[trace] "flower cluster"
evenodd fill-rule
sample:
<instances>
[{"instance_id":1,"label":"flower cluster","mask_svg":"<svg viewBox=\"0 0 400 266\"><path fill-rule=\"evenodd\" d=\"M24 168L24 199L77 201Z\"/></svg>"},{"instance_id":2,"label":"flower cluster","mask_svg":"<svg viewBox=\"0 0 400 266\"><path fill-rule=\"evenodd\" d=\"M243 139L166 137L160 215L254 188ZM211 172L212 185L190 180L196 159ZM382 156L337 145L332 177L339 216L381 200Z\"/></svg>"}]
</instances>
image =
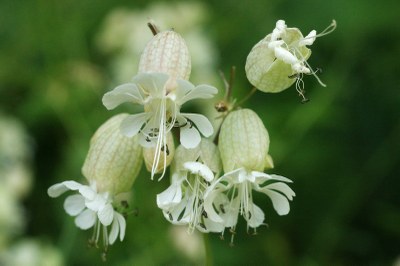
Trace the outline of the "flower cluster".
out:
<instances>
[{"instance_id":1,"label":"flower cluster","mask_svg":"<svg viewBox=\"0 0 400 266\"><path fill-rule=\"evenodd\" d=\"M172 30L160 32L155 25L149 23L154 36L147 44L140 58L138 72L129 83L125 83L106 93L102 100L105 107L110 110L124 103L130 103L143 106L143 110L135 114L121 114L110 119L98 129L91 141L90 149L82 171L90 185L83 185L73 181L62 182L49 188L48 193L51 197L57 197L68 190L79 192L65 199L64 208L68 214L75 217L75 224L82 229L94 228L93 243L97 244L102 233L104 246L114 243L118 237L122 240L125 235L126 222L115 198L120 193L130 190L140 170L143 159L152 179L158 173L162 179L170 165L170 186L157 195L157 204L167 221L177 225L187 225L189 233L197 230L204 233L212 232L223 233L227 227L231 233L235 232L239 216L243 217L247 224L247 229L251 228L255 231L265 221L264 211L253 201L253 191L263 193L270 199L272 206L279 215L287 215L290 210L290 203L295 194L288 184L293 182L284 176L263 173L273 167L272 157L269 153L270 140L268 132L259 116L252 110L238 107L228 96L224 100L228 105L215 107L222 114L216 119L221 119L220 128L214 129L208 118L202 114L181 112L182 106L192 100L213 98L218 92L214 86L204 84L196 86L189 81L191 70L191 59L186 43L180 35ZM293 84L295 75L299 93L304 96L299 84L302 74L315 74L307 62L312 50L308 48L317 37L328 34L329 28L318 35L312 30L305 38L297 28L288 28L283 20L279 20L274 30L263 39L251 50L246 63L246 73L250 83L263 92L279 92ZM179 144L175 149L175 138ZM209 139L215 132L214 139Z\"/></svg>"}]
</instances>

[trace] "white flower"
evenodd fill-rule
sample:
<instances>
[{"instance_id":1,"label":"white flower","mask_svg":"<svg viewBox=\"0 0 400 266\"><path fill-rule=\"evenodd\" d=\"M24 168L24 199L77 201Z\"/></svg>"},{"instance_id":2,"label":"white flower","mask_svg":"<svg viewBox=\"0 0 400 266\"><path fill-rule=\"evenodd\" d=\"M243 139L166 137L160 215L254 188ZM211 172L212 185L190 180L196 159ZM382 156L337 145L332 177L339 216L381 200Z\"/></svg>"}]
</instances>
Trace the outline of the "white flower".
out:
<instances>
[{"instance_id":1,"label":"white flower","mask_svg":"<svg viewBox=\"0 0 400 266\"><path fill-rule=\"evenodd\" d=\"M247 58L246 65L246 75L252 85L262 91L275 93L286 89L296 82L296 89L305 101L304 92L304 85L302 79L302 74L308 74L313 75L322 86L326 86L318 77L307 61L311 54L311 50L307 47L313 44L317 37L320 37L330 33L336 28L336 22L334 21L323 31L319 34L313 29L305 38L298 28L288 28L284 20L278 20L273 31L253 47Z\"/></svg>"},{"instance_id":2,"label":"white flower","mask_svg":"<svg viewBox=\"0 0 400 266\"><path fill-rule=\"evenodd\" d=\"M110 110L125 102L130 102L144 106L144 112L137 114L131 115L124 119L121 124L121 130L124 135L131 137L139 133L141 145L145 147L156 147L152 172L152 177L154 176L161 157L161 152L166 153L167 149L166 138L168 132L174 127L180 127L180 143L187 148L195 148L200 142L201 138L200 133L206 137L213 135L213 128L210 122L205 116L198 114L180 112L181 107L184 103L197 98L204 99L211 98L217 93L217 89L208 85L200 85L196 87L188 81L184 80L171 78L168 74L162 73L140 73L133 78L132 83L124 84L105 94L103 98L103 104ZM163 176L165 172L165 167L162 175Z\"/></svg>"},{"instance_id":3,"label":"white flower","mask_svg":"<svg viewBox=\"0 0 400 266\"><path fill-rule=\"evenodd\" d=\"M54 198L59 196L69 190L78 191L79 194L72 195L67 197L64 202L64 208L67 213L72 216L75 216L75 223L78 228L85 230L94 227L94 235L92 241L97 245L101 232L103 235L104 247L113 244L119 235L120 240L122 241L125 235L126 222L124 217L119 212L115 211L112 205L112 200L108 192L97 192L96 184L92 182L91 186L86 186L74 181L66 181L53 185L48 190L48 195ZM107 227L111 225L111 229L109 233Z\"/></svg>"},{"instance_id":4,"label":"white flower","mask_svg":"<svg viewBox=\"0 0 400 266\"><path fill-rule=\"evenodd\" d=\"M210 219L217 223L223 223L224 227L229 227L234 232L238 219L239 213L247 222L247 227L256 228L264 222L264 213L253 201L252 190L266 194L271 200L274 208L280 216L288 214L290 209L289 202L296 195L293 191L285 182L293 182L286 177L275 175L269 175L261 172L253 171L247 171L243 168L239 168L224 175L214 182L206 191L204 197L204 208ZM281 181L279 182L269 182L271 181Z\"/></svg>"},{"instance_id":5,"label":"white flower","mask_svg":"<svg viewBox=\"0 0 400 266\"><path fill-rule=\"evenodd\" d=\"M215 222L209 219L207 212L204 209L204 193L208 186L214 179L214 174L206 165L199 162L187 162L183 164L186 171L182 171L173 174L171 184L171 186L161 193L157 195L157 206L163 210L165 218L174 224L182 225L186 224L190 225L188 230L191 234L195 228L202 232L222 232L224 227L221 223Z\"/></svg>"}]
</instances>

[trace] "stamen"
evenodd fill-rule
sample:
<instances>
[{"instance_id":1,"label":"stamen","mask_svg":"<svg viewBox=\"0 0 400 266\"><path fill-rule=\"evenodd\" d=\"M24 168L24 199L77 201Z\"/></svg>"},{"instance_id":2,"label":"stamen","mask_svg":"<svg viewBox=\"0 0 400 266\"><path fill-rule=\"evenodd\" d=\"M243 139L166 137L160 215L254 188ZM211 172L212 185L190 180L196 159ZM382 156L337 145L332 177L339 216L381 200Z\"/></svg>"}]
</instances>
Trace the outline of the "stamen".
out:
<instances>
[{"instance_id":1,"label":"stamen","mask_svg":"<svg viewBox=\"0 0 400 266\"><path fill-rule=\"evenodd\" d=\"M299 41L301 41L314 38L314 39L320 37L324 36L329 34L335 30L337 26L337 24L335 20L332 20L331 24L325 28L322 32L316 35L303 38Z\"/></svg>"}]
</instances>

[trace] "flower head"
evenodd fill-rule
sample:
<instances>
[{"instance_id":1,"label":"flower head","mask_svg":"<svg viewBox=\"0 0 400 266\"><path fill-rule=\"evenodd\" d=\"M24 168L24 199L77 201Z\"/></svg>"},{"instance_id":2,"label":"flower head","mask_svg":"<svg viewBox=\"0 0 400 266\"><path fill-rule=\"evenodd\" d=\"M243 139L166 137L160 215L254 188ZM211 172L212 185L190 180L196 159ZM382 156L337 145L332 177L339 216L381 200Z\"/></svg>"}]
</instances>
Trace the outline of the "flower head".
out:
<instances>
[{"instance_id":1,"label":"flower head","mask_svg":"<svg viewBox=\"0 0 400 266\"><path fill-rule=\"evenodd\" d=\"M162 152L166 159L167 144L167 135L175 126L180 128L180 143L187 148L195 148L200 142L201 138L200 133L207 138L213 134L213 127L207 118L203 115L190 113L181 113L181 109L182 105L189 101L197 98L202 99L212 98L217 93L217 89L208 85L200 85L196 87L189 82L185 80L180 79L173 81L168 74L162 73L141 73L134 77L132 83L124 84L105 94L103 98L103 103L108 109L112 109L124 102L130 102L143 105L144 109L143 113L131 115L124 119L121 124L121 132L128 137L132 137L139 134L139 140L142 146L147 147L155 147L155 155L153 161L152 177L156 173L156 169L159 164ZM171 82L175 83L171 88ZM164 163L164 175L166 163Z\"/></svg>"},{"instance_id":2,"label":"flower head","mask_svg":"<svg viewBox=\"0 0 400 266\"><path fill-rule=\"evenodd\" d=\"M254 190L266 194L272 201L274 208L281 215L286 215L289 211L289 202L295 194L285 183L293 181L282 176L274 175L269 175L262 172L265 168L269 168L273 166L272 159L268 153L269 143L269 138L268 133L257 114L248 109L243 109L232 112L228 115L222 125L219 140L219 146L224 170L225 174L213 182L204 194L204 208L211 220L217 223L222 223L224 227L229 227L234 232L239 214L247 221L247 226L255 229L263 223L264 219L264 213L258 206L253 203L252 191Z\"/></svg>"},{"instance_id":3,"label":"flower head","mask_svg":"<svg viewBox=\"0 0 400 266\"><path fill-rule=\"evenodd\" d=\"M296 82L296 90L304 97L303 92L304 86L302 80L302 74L310 74L314 75L321 85L326 86L320 80L307 61L311 54L311 50L307 47L313 44L316 38L327 34L333 31L336 27L335 21L322 32L318 35L314 29L305 38L298 28L288 28L284 20L278 20L275 29L262 40L254 46L248 56L246 63L246 74L251 84L261 91L275 93L286 89Z\"/></svg>"},{"instance_id":4,"label":"flower head","mask_svg":"<svg viewBox=\"0 0 400 266\"><path fill-rule=\"evenodd\" d=\"M203 136L208 137L213 134L213 127L207 118L203 115L180 112L182 105L191 100L198 98L203 99L212 98L217 92L216 88L206 85L195 86L188 81L191 70L191 61L187 46L182 37L174 31L164 31L156 34L146 46L140 59L139 72L133 79L131 83L121 85L104 95L103 102L107 109L113 109L122 103L127 102L143 105L145 112L129 116L121 123L121 130L124 135L131 137L139 133L142 146L147 147L155 147L155 151L151 171L152 179L160 166L160 160L162 160L162 172L161 179L164 175L167 164L167 135L173 127L180 127L180 143L187 148L195 148L200 142L200 132Z\"/></svg>"},{"instance_id":5,"label":"flower head","mask_svg":"<svg viewBox=\"0 0 400 266\"><path fill-rule=\"evenodd\" d=\"M105 248L109 245L113 244L119 235L120 240L122 241L125 235L126 222L124 217L119 212L115 211L112 205L112 198L108 192L98 192L97 189L96 183L93 183L89 186L83 185L74 181L66 181L53 185L48 190L49 196L54 198L59 196L69 190L80 192L78 193L67 197L64 202L64 208L68 215L75 216L75 223L78 228L85 230L94 227L94 234L91 241L97 245L100 235L103 234L103 244ZM107 227L111 225L111 229L108 233Z\"/></svg>"},{"instance_id":6,"label":"flower head","mask_svg":"<svg viewBox=\"0 0 400 266\"><path fill-rule=\"evenodd\" d=\"M118 236L122 242L125 235L125 230L126 224L124 216L119 212L114 209L116 204L115 197L119 194L130 190L139 172L142 162L142 154L141 147L138 142L138 138L129 138L121 134L119 128L120 123L128 115L124 114L120 114L106 121L96 132L91 140L90 147L82 171L83 174L89 182L89 185L83 185L74 181L65 181L51 186L48 190L48 195L53 198L57 197L69 190L76 191L79 193L67 197L64 203L64 209L70 215L75 217L75 223L78 228L85 230L94 227L94 231L91 242L97 246L101 233L103 236L103 244L106 252L108 246L114 243Z\"/></svg>"},{"instance_id":7,"label":"flower head","mask_svg":"<svg viewBox=\"0 0 400 266\"><path fill-rule=\"evenodd\" d=\"M214 175L219 173L221 166L217 147L210 141L203 139L198 149L186 149L182 146L178 147L174 163L174 173L173 173L170 187L163 192L157 195L157 206L163 210L165 218L173 224L188 224L188 231L192 233L195 228L202 232L221 232L224 228L222 224L210 220L207 213L204 209L204 193L214 179ZM212 162L208 167L205 163L212 160Z\"/></svg>"}]
</instances>

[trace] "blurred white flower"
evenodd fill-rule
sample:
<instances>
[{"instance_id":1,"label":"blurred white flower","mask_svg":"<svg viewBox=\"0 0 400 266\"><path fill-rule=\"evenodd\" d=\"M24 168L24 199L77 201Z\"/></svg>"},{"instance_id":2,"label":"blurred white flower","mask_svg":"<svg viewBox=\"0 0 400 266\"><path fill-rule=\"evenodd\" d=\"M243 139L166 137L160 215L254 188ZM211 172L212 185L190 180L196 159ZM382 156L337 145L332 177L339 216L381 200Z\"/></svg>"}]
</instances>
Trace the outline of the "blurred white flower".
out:
<instances>
[{"instance_id":1,"label":"blurred white flower","mask_svg":"<svg viewBox=\"0 0 400 266\"><path fill-rule=\"evenodd\" d=\"M98 193L95 182L89 186L83 185L73 181L66 181L53 185L48 190L48 195L54 198L59 196L69 190L78 191L79 194L72 195L66 198L64 204L64 208L67 213L72 216L76 216L75 221L76 226L84 230L94 227L94 231L95 233L93 241L97 245L101 232L103 235L103 243L105 247L114 243L119 234L120 241L122 241L125 235L126 222L124 217L119 212L115 211L112 205L112 199L108 192ZM111 229L109 233L107 227L111 225Z\"/></svg>"}]
</instances>

